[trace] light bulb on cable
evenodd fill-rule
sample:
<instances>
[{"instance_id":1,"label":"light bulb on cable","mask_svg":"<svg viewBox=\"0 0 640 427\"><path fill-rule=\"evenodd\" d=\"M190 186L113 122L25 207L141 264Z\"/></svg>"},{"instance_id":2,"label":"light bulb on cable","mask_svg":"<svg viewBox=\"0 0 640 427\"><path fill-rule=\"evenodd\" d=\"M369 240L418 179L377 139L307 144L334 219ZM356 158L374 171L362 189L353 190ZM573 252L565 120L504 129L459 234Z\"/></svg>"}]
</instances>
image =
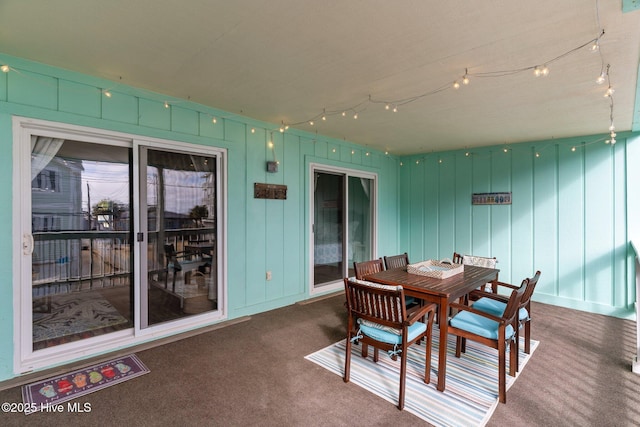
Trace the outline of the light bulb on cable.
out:
<instances>
[{"instance_id":1,"label":"light bulb on cable","mask_svg":"<svg viewBox=\"0 0 640 427\"><path fill-rule=\"evenodd\" d=\"M544 65L541 71L542 76L544 77L548 76L549 72L548 66Z\"/></svg>"},{"instance_id":2,"label":"light bulb on cable","mask_svg":"<svg viewBox=\"0 0 640 427\"><path fill-rule=\"evenodd\" d=\"M460 85L456 80L453 84L453 88L456 89L457 89L461 86Z\"/></svg>"},{"instance_id":3,"label":"light bulb on cable","mask_svg":"<svg viewBox=\"0 0 640 427\"><path fill-rule=\"evenodd\" d=\"M604 95L604 97L611 97L615 91L610 85Z\"/></svg>"},{"instance_id":4,"label":"light bulb on cable","mask_svg":"<svg viewBox=\"0 0 640 427\"><path fill-rule=\"evenodd\" d=\"M463 77L462 82L464 85L468 85L470 81L467 75L465 74Z\"/></svg>"},{"instance_id":5,"label":"light bulb on cable","mask_svg":"<svg viewBox=\"0 0 640 427\"><path fill-rule=\"evenodd\" d=\"M597 38L592 45L591 48L591 52L597 52L599 49L599 42Z\"/></svg>"},{"instance_id":6,"label":"light bulb on cable","mask_svg":"<svg viewBox=\"0 0 640 427\"><path fill-rule=\"evenodd\" d=\"M8 73L10 71L10 67L9 66L5 64L0 67L0 71L2 71L4 73Z\"/></svg>"},{"instance_id":7,"label":"light bulb on cable","mask_svg":"<svg viewBox=\"0 0 640 427\"><path fill-rule=\"evenodd\" d=\"M602 72L598 77L596 80L596 83L599 84L603 84L605 82L606 78L604 72Z\"/></svg>"}]
</instances>

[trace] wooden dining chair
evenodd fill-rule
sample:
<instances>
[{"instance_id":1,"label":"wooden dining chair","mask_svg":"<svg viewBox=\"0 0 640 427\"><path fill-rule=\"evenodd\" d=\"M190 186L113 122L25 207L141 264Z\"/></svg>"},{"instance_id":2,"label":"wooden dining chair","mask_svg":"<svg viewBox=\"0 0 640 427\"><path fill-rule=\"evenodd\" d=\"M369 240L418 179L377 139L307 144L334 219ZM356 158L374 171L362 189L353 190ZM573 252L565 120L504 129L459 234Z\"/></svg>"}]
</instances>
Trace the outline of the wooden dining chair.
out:
<instances>
[{"instance_id":1,"label":"wooden dining chair","mask_svg":"<svg viewBox=\"0 0 640 427\"><path fill-rule=\"evenodd\" d=\"M363 280L365 275L376 273L384 270L384 266L382 257L377 259L360 262L354 262L354 266L355 276L357 280Z\"/></svg>"},{"instance_id":2,"label":"wooden dining chair","mask_svg":"<svg viewBox=\"0 0 640 427\"><path fill-rule=\"evenodd\" d=\"M471 255L462 255L454 251L452 259L453 263L459 264L470 265L488 268L496 268L497 261L496 257L486 257ZM477 299L472 292L459 301L467 303L470 300ZM492 287L490 283L487 283L478 289L481 290L491 288L493 292L497 291ZM495 280L499 279L497 274L496 274Z\"/></svg>"},{"instance_id":3,"label":"wooden dining chair","mask_svg":"<svg viewBox=\"0 0 640 427\"><path fill-rule=\"evenodd\" d=\"M400 379L398 402L397 408L402 410L404 406L407 363L409 346L416 344L425 339L425 361L424 382L428 384L430 379L433 322L436 305L432 304L425 305L416 310L409 313L406 309L404 302L404 292L402 286L390 286L360 281L356 282L345 277L344 279L348 313L348 318L344 375L343 382L349 382L350 378L351 351L353 342L357 341L363 344L362 357L368 357L366 345L374 347L373 363L377 363L379 359L379 350L386 351L394 361L400 356ZM422 318L427 318L426 322L421 322Z\"/></svg>"},{"instance_id":4,"label":"wooden dining chair","mask_svg":"<svg viewBox=\"0 0 640 427\"><path fill-rule=\"evenodd\" d=\"M460 357L463 350L464 341L468 339L498 350L498 394L500 403L506 403L506 354L509 349L509 374L515 377L517 370L518 356L517 333L517 320L519 305L527 289L529 281L525 278L519 288L513 290L507 302L506 307L501 316L498 316L481 311L467 305L458 303L449 304L459 312L449 320L448 333L456 335L456 347L455 356Z\"/></svg>"},{"instance_id":5,"label":"wooden dining chair","mask_svg":"<svg viewBox=\"0 0 640 427\"><path fill-rule=\"evenodd\" d=\"M384 263L387 270L406 267L409 263L408 255L405 251L405 253L397 255L391 256L384 256Z\"/></svg>"},{"instance_id":6,"label":"wooden dining chair","mask_svg":"<svg viewBox=\"0 0 640 427\"><path fill-rule=\"evenodd\" d=\"M526 354L530 354L531 342L531 324L531 300L536 286L541 274L540 270L536 272L533 277L529 278L527 289L519 305L518 314L518 331L524 328L524 350ZM474 295L477 299L472 305L475 309L495 315L501 316L505 309L508 301L506 295L500 294L496 292L473 291ZM502 288L513 290L516 286L506 283L493 280L492 284L498 292Z\"/></svg>"}]
</instances>

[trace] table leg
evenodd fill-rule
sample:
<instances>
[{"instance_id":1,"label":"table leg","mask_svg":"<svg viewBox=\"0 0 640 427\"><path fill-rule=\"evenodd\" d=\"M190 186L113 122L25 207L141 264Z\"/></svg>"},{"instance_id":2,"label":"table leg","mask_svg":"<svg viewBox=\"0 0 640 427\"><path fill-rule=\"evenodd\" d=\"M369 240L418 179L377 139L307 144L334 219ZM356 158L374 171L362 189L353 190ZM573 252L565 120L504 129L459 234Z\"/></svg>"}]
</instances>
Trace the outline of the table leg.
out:
<instances>
[{"instance_id":1,"label":"table leg","mask_svg":"<svg viewBox=\"0 0 640 427\"><path fill-rule=\"evenodd\" d=\"M445 389L446 367L448 328L448 314L449 308L447 299L441 299L439 305L439 332L440 330L439 346L438 375L437 390L443 392Z\"/></svg>"}]
</instances>

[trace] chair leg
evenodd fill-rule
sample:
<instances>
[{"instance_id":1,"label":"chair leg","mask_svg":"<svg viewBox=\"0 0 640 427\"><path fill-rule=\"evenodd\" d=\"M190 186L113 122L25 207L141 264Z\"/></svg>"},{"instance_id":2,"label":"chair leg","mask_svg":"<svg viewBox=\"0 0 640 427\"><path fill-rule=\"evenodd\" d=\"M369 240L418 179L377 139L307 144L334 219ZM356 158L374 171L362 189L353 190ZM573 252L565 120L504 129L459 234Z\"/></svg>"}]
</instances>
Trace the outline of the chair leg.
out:
<instances>
[{"instance_id":1,"label":"chair leg","mask_svg":"<svg viewBox=\"0 0 640 427\"><path fill-rule=\"evenodd\" d=\"M345 363L343 381L347 384L350 380L350 369L351 353L351 349L352 345L351 340L352 337L350 331L347 336L346 344Z\"/></svg>"},{"instance_id":2,"label":"chair leg","mask_svg":"<svg viewBox=\"0 0 640 427\"><path fill-rule=\"evenodd\" d=\"M431 311L428 316L426 336L425 338L426 342L425 355L425 373L424 382L429 385L430 381L431 360L432 346L432 337L433 329L434 313L435 312Z\"/></svg>"},{"instance_id":3,"label":"chair leg","mask_svg":"<svg viewBox=\"0 0 640 427\"><path fill-rule=\"evenodd\" d=\"M407 357L406 354L406 348L403 348L401 357L400 382L399 394L398 407L399 410L403 410L404 406L405 394L406 372Z\"/></svg>"},{"instance_id":4,"label":"chair leg","mask_svg":"<svg viewBox=\"0 0 640 427\"><path fill-rule=\"evenodd\" d=\"M456 345L455 356L459 358L461 354L462 344L462 340L463 338L459 336L456 336Z\"/></svg>"},{"instance_id":5,"label":"chair leg","mask_svg":"<svg viewBox=\"0 0 640 427\"><path fill-rule=\"evenodd\" d=\"M516 330L515 341L511 341L509 344L510 362L509 376L515 377L517 372L519 371L519 334Z\"/></svg>"},{"instance_id":6,"label":"chair leg","mask_svg":"<svg viewBox=\"0 0 640 427\"><path fill-rule=\"evenodd\" d=\"M524 336L525 346L525 350L524 350L526 354L530 354L530 320L529 320L525 322L524 327L525 332Z\"/></svg>"},{"instance_id":7,"label":"chair leg","mask_svg":"<svg viewBox=\"0 0 640 427\"><path fill-rule=\"evenodd\" d=\"M501 340L498 344L499 368L499 401L502 403L506 403L506 345L505 341Z\"/></svg>"}]
</instances>

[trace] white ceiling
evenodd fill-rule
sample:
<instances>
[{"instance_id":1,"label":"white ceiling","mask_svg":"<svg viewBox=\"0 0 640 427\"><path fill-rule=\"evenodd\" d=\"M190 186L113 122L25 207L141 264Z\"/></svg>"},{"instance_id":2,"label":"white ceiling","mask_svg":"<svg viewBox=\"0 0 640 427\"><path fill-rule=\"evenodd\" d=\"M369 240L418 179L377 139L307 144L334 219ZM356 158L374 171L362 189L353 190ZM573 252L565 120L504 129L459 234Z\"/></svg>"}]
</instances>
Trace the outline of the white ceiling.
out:
<instances>
[{"instance_id":1,"label":"white ceiling","mask_svg":"<svg viewBox=\"0 0 640 427\"><path fill-rule=\"evenodd\" d=\"M0 52L103 78L272 123L276 130L282 122L303 130L342 139L397 154L403 154L607 133L610 123L610 101L603 96L607 86L594 83L603 65L610 64L610 83L615 90L613 114L616 131L631 130L640 115L635 109L640 49L640 11L622 12L621 0L542 0L538 1L486 0L481 2L429 0L234 0L0 0ZM534 78L532 67L548 63L549 76ZM467 68L471 83L454 90L451 83L461 78ZM597 38L604 29L599 52L591 53L590 41ZM385 104L368 100L401 104L397 113L385 109ZM506 75L482 78L478 74L507 71ZM635 7L636 0L625 0L627 6ZM328 112L326 122L320 119L323 111ZM396 102L419 97L411 103ZM314 127L306 122L315 117ZM353 120L354 109L360 114Z\"/></svg>"}]
</instances>

